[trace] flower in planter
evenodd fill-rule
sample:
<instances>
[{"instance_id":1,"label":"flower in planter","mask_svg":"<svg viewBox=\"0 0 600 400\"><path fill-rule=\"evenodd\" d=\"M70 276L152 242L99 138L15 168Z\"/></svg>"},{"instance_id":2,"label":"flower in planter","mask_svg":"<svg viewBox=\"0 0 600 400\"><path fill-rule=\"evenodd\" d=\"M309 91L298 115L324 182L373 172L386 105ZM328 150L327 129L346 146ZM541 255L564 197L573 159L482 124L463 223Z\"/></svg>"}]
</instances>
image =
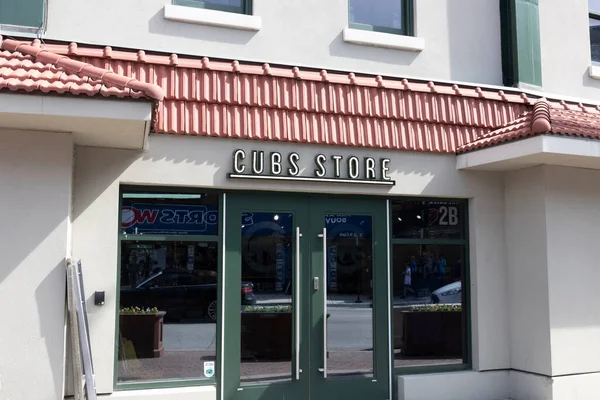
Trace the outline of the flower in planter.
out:
<instances>
[{"instance_id":1,"label":"flower in planter","mask_svg":"<svg viewBox=\"0 0 600 400\"><path fill-rule=\"evenodd\" d=\"M159 312L159 311L156 307L148 308L142 308L135 306L131 307L127 307L120 309L120 314L131 315L142 315L155 314Z\"/></svg>"},{"instance_id":2,"label":"flower in planter","mask_svg":"<svg viewBox=\"0 0 600 400\"><path fill-rule=\"evenodd\" d=\"M429 305L425 305L413 306L410 311L421 312L445 311L462 311L462 304L433 304Z\"/></svg>"},{"instance_id":3,"label":"flower in planter","mask_svg":"<svg viewBox=\"0 0 600 400\"><path fill-rule=\"evenodd\" d=\"M277 313L292 312L292 305L279 305L277 306L250 306L243 308L242 312L251 313Z\"/></svg>"}]
</instances>

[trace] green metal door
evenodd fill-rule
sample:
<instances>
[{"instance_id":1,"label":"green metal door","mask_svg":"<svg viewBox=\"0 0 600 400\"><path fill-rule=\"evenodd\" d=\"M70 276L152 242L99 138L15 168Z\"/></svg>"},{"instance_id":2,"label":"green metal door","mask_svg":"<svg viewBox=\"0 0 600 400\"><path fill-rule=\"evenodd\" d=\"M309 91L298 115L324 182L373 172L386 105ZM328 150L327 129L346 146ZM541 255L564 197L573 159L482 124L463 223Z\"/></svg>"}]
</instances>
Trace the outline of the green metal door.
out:
<instances>
[{"instance_id":1,"label":"green metal door","mask_svg":"<svg viewBox=\"0 0 600 400\"><path fill-rule=\"evenodd\" d=\"M303 195L272 194L228 194L226 198L225 267L223 273L224 299L223 303L224 327L220 396L224 400L364 399L381 400L389 398L389 364L387 250L387 230L385 200L369 200ZM244 304L244 299L248 300L240 288L249 282L253 284L253 304Z\"/></svg>"}]
</instances>

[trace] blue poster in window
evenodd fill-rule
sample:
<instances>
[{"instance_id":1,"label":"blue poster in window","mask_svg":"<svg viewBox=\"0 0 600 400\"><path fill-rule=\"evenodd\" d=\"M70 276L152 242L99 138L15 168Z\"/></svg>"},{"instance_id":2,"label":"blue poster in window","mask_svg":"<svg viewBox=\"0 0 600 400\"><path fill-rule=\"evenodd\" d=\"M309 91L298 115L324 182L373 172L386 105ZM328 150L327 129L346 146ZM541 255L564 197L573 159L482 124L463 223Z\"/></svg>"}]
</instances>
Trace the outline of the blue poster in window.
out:
<instances>
[{"instance_id":1,"label":"blue poster in window","mask_svg":"<svg viewBox=\"0 0 600 400\"><path fill-rule=\"evenodd\" d=\"M122 229L125 233L132 234L182 234L205 235L218 235L218 205L175 205L153 204L135 203L122 207Z\"/></svg>"},{"instance_id":2,"label":"blue poster in window","mask_svg":"<svg viewBox=\"0 0 600 400\"><path fill-rule=\"evenodd\" d=\"M325 216L325 220L327 231L327 238L351 238L366 239L371 238L371 233L372 229L371 224L371 216L365 215L346 215L330 214Z\"/></svg>"}]
</instances>

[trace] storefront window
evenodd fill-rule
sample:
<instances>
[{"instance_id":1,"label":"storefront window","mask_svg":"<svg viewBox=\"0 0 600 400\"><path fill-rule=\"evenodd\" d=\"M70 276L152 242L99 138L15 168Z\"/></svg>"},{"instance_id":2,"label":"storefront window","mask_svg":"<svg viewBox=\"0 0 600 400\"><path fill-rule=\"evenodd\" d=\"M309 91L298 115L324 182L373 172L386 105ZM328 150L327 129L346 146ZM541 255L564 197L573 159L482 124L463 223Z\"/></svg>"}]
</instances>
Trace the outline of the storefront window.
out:
<instances>
[{"instance_id":1,"label":"storefront window","mask_svg":"<svg viewBox=\"0 0 600 400\"><path fill-rule=\"evenodd\" d=\"M459 202L437 201L427 201L412 200L408 201L400 201L392 203L392 233L394 239L460 239L464 238L464 228L463 224L464 216L464 204Z\"/></svg>"},{"instance_id":2,"label":"storefront window","mask_svg":"<svg viewBox=\"0 0 600 400\"><path fill-rule=\"evenodd\" d=\"M466 287L467 261L465 223L465 204L460 202L432 201L394 201L392 207L393 222L392 258L394 298L393 317L394 343L394 366L399 367L416 367L467 363L467 310Z\"/></svg>"},{"instance_id":3,"label":"storefront window","mask_svg":"<svg viewBox=\"0 0 600 400\"><path fill-rule=\"evenodd\" d=\"M216 355L218 307L218 282L220 251L218 232L218 197L214 195L195 194L133 193L123 194L120 254L120 274L117 381L121 383L162 381L188 379L214 379Z\"/></svg>"},{"instance_id":4,"label":"storefront window","mask_svg":"<svg viewBox=\"0 0 600 400\"><path fill-rule=\"evenodd\" d=\"M218 195L214 194L156 193L130 192L123 195L121 212L122 216L121 225L122 234L198 235L216 236L218 232Z\"/></svg>"}]
</instances>

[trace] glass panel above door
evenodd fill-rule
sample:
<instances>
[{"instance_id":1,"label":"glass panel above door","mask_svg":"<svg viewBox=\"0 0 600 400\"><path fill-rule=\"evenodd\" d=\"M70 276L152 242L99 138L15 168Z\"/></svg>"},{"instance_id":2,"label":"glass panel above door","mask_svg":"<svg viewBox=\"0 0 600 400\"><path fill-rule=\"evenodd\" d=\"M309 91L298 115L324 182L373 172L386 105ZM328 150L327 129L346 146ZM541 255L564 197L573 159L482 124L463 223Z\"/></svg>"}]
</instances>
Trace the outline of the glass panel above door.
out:
<instances>
[{"instance_id":1,"label":"glass panel above door","mask_svg":"<svg viewBox=\"0 0 600 400\"><path fill-rule=\"evenodd\" d=\"M292 377L293 320L292 297L295 280L293 276L294 270L294 218L292 213L262 212L243 212L241 220L241 275L242 285L251 285L256 293L256 304L247 304L242 307L240 332L241 342L240 379L242 383L262 383L278 381L290 381Z\"/></svg>"}]
</instances>

